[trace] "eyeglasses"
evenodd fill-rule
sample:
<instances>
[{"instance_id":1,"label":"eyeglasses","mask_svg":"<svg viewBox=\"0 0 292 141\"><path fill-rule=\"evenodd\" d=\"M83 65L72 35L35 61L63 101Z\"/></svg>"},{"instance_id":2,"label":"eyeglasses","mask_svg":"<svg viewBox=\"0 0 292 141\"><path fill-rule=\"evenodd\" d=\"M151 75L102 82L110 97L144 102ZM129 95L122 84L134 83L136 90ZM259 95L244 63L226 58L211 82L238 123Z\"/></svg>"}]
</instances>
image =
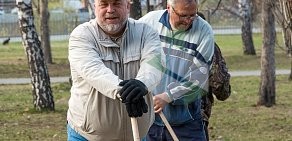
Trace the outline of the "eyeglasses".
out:
<instances>
[{"instance_id":1,"label":"eyeglasses","mask_svg":"<svg viewBox=\"0 0 292 141\"><path fill-rule=\"evenodd\" d=\"M180 20L192 20L196 18L196 13L191 15L182 15L177 13L173 7L172 5L171 7L173 12L178 16Z\"/></svg>"}]
</instances>

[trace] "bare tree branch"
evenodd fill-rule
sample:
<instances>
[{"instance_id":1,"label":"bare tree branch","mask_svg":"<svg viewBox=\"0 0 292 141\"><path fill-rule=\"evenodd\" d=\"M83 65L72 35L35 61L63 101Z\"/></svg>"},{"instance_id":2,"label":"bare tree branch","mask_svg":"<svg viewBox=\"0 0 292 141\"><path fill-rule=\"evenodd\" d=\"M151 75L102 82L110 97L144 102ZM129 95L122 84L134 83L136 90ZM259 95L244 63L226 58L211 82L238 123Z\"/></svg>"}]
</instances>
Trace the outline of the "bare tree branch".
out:
<instances>
[{"instance_id":1,"label":"bare tree branch","mask_svg":"<svg viewBox=\"0 0 292 141\"><path fill-rule=\"evenodd\" d=\"M218 9L220 5L222 0L219 0L219 1L216 7L211 13L212 16Z\"/></svg>"},{"instance_id":2,"label":"bare tree branch","mask_svg":"<svg viewBox=\"0 0 292 141\"><path fill-rule=\"evenodd\" d=\"M222 9L238 17L242 20L243 18L240 14L237 8L236 10L234 7L226 6L222 6Z\"/></svg>"}]
</instances>

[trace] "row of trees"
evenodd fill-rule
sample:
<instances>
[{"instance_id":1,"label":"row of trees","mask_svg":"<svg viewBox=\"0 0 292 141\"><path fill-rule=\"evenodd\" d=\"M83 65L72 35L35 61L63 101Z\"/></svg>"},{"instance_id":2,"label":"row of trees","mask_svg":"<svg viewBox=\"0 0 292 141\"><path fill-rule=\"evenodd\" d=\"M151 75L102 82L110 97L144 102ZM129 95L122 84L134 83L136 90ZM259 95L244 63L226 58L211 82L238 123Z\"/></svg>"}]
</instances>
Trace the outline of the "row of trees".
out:
<instances>
[{"instance_id":1,"label":"row of trees","mask_svg":"<svg viewBox=\"0 0 292 141\"><path fill-rule=\"evenodd\" d=\"M260 0L229 0L223 1L219 0L216 4L215 8L208 8L213 9L211 13L215 13L218 8L228 11L233 14L238 16L242 22L242 31L243 53L245 55L256 55L252 37L252 22L259 13L261 13L263 36L263 42L261 58L261 80L259 94L260 96L258 104L269 107L275 105L275 69L274 50L276 43L275 19L279 22L282 27L285 46L284 48L289 56L291 56L292 50L291 34L292 28L292 18L291 14L292 4L292 0L265 0L262 4ZM47 109L54 110L54 103L53 96L50 85L50 79L46 64L53 63L50 46L49 29L48 20L49 22L48 0L34 0L39 16L40 14L41 26L41 40L39 40L34 24L34 20L32 4L32 0L17 0L16 2L19 9L19 24L28 61L33 88L34 106L39 110ZM141 4L139 0L133 0L131 9L130 16L136 19L140 18L142 15ZM83 3L88 6L92 19L94 16L94 12L93 0L82 0ZM165 0L160 4L165 7L167 2ZM201 5L205 4L207 0L202 0ZM291 73L292 71L292 60L291 62ZM292 79L292 72L290 75L290 79ZM149 0L147 0L148 6L149 6ZM146 9L151 11L150 7Z\"/></svg>"},{"instance_id":2,"label":"row of trees","mask_svg":"<svg viewBox=\"0 0 292 141\"><path fill-rule=\"evenodd\" d=\"M252 24L255 19L261 14L261 18L263 33L263 42L261 58L261 78L259 94L259 98L258 105L264 105L268 107L272 106L276 104L275 97L276 99L275 82L275 68L274 49L276 46L275 18L281 27L283 31L283 38L285 47L281 47L286 51L288 57L291 62L291 70L289 80L292 80L292 56L291 52L292 48L292 41L291 43L292 35L292 18L291 12L292 10L292 0L266 0L263 2L259 0L227 0L221 3L221 0L219 0L216 8L213 12L220 8L229 12L241 19L242 23L242 34L241 34L243 46L243 54L246 55L256 55L256 54L253 42L252 31ZM231 5L227 3L234 3Z\"/></svg>"}]
</instances>

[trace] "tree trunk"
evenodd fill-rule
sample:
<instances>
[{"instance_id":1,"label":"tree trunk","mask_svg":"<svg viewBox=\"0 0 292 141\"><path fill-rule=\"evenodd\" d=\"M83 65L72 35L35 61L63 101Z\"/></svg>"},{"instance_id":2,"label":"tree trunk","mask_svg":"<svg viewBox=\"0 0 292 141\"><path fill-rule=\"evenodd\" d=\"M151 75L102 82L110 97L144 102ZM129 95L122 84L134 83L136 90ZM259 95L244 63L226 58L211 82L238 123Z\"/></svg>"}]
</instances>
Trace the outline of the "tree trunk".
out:
<instances>
[{"instance_id":1,"label":"tree trunk","mask_svg":"<svg viewBox=\"0 0 292 141\"><path fill-rule=\"evenodd\" d=\"M140 0L132 0L131 8L130 13L130 17L134 19L140 19L138 18L142 17L141 5Z\"/></svg>"},{"instance_id":2,"label":"tree trunk","mask_svg":"<svg viewBox=\"0 0 292 141\"><path fill-rule=\"evenodd\" d=\"M278 0L276 4L276 10L274 11L277 22L281 25L282 31L283 40L285 48L287 55L291 62L291 64L290 69L291 69L289 78L287 79L292 80L292 23L292 0Z\"/></svg>"},{"instance_id":3,"label":"tree trunk","mask_svg":"<svg viewBox=\"0 0 292 141\"><path fill-rule=\"evenodd\" d=\"M89 12L91 19L94 19L95 18L95 14L94 11L95 13L94 4L94 0L88 0L88 6Z\"/></svg>"},{"instance_id":4,"label":"tree trunk","mask_svg":"<svg viewBox=\"0 0 292 141\"><path fill-rule=\"evenodd\" d=\"M284 42L287 49L287 53L290 58L291 63L290 70L291 70L290 73L289 80L292 80L292 49L292 0L284 0L280 1L282 12L283 10L285 22L284 27L286 27L288 28L285 28L284 37Z\"/></svg>"},{"instance_id":5,"label":"tree trunk","mask_svg":"<svg viewBox=\"0 0 292 141\"><path fill-rule=\"evenodd\" d=\"M239 4L239 7L240 15L242 18L242 29L241 27L242 32L241 37L242 35L243 47L243 53L246 55L256 55L256 54L253 41L252 34L252 18L251 11L250 0L238 0Z\"/></svg>"},{"instance_id":6,"label":"tree trunk","mask_svg":"<svg viewBox=\"0 0 292 141\"><path fill-rule=\"evenodd\" d=\"M290 74L288 80L292 81L292 24L290 30L289 34L290 32L290 37L289 41L290 43L288 49L288 50L287 53L288 51L288 56L290 60L291 63L290 68ZM292 17L290 18L292 19ZM292 20L290 21L292 22Z\"/></svg>"},{"instance_id":7,"label":"tree trunk","mask_svg":"<svg viewBox=\"0 0 292 141\"><path fill-rule=\"evenodd\" d=\"M258 105L265 105L266 107L270 107L276 104L275 99L276 92L275 87L275 77L276 79L275 70L275 66L274 51L276 35L275 27L275 23L273 11L274 1L272 0L265 0L264 2L263 0L262 11L262 19L263 27L262 25L263 33L263 42L261 60L261 78L259 94L259 98Z\"/></svg>"},{"instance_id":8,"label":"tree trunk","mask_svg":"<svg viewBox=\"0 0 292 141\"><path fill-rule=\"evenodd\" d=\"M88 4L89 1L87 0L81 0L82 6L82 8L87 8Z\"/></svg>"},{"instance_id":9,"label":"tree trunk","mask_svg":"<svg viewBox=\"0 0 292 141\"><path fill-rule=\"evenodd\" d=\"M291 63L290 71L289 80L292 81L292 59L290 59Z\"/></svg>"},{"instance_id":10,"label":"tree trunk","mask_svg":"<svg viewBox=\"0 0 292 141\"><path fill-rule=\"evenodd\" d=\"M283 19L283 21L281 23L282 30L283 40L286 50L286 52L287 56L292 57L292 32L291 32L292 30L288 28L288 24L287 26L288 21L285 20L287 19Z\"/></svg>"},{"instance_id":11,"label":"tree trunk","mask_svg":"<svg viewBox=\"0 0 292 141\"><path fill-rule=\"evenodd\" d=\"M32 4L30 0L17 0L16 3L19 10L18 14L20 30L22 35L22 40L25 51L28 59L28 63L30 70L31 79L32 87L33 101L34 105L37 110L54 110L54 102L52 93L50 85L50 80L47 67L44 59L44 55L42 51L41 44L41 42L39 41L35 26L34 25L34 19L33 15Z\"/></svg>"},{"instance_id":12,"label":"tree trunk","mask_svg":"<svg viewBox=\"0 0 292 141\"><path fill-rule=\"evenodd\" d=\"M52 58L50 42L49 24L49 18L48 5L48 1L46 0L40 0L40 17L41 25L40 23L41 29L40 27L41 39L41 45L44 50L44 56L46 63L51 64L53 63Z\"/></svg>"},{"instance_id":13,"label":"tree trunk","mask_svg":"<svg viewBox=\"0 0 292 141\"><path fill-rule=\"evenodd\" d=\"M150 5L150 0L146 0L147 4L146 2L147 6L147 13L154 10L154 9L153 5Z\"/></svg>"},{"instance_id":14,"label":"tree trunk","mask_svg":"<svg viewBox=\"0 0 292 141\"><path fill-rule=\"evenodd\" d=\"M94 11L95 13L94 8L94 0L82 0L82 6L83 8L87 8L89 13L90 19L94 19L95 18L95 14Z\"/></svg>"},{"instance_id":15,"label":"tree trunk","mask_svg":"<svg viewBox=\"0 0 292 141\"><path fill-rule=\"evenodd\" d=\"M279 3L279 16L277 17L280 24L282 28L282 32L284 41L284 44L287 49L287 54L290 58L292 55L292 21L292 1L284 0L280 0Z\"/></svg>"},{"instance_id":16,"label":"tree trunk","mask_svg":"<svg viewBox=\"0 0 292 141\"><path fill-rule=\"evenodd\" d=\"M162 7L163 9L167 9L167 0L162 0ZM200 2L201 4L201 1Z\"/></svg>"}]
</instances>

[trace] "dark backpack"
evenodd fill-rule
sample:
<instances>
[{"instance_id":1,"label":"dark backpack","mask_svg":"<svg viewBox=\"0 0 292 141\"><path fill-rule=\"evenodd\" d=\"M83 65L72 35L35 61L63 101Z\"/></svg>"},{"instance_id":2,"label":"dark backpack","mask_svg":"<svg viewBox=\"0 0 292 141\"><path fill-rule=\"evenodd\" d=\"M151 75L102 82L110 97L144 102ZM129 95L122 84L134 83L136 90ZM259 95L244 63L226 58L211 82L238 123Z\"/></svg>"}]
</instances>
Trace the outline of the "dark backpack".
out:
<instances>
[{"instance_id":1,"label":"dark backpack","mask_svg":"<svg viewBox=\"0 0 292 141\"><path fill-rule=\"evenodd\" d=\"M215 42L214 49L214 53L212 63L212 67L210 71L209 78L209 90L208 94L203 96L201 101L202 101L201 107L202 111L201 111L203 118L204 121L208 122L209 119L211 115L211 111L214 100L213 94L215 95L217 99L223 101L227 99L230 95L231 93L230 78L230 74L228 73L228 69L226 65L226 63L217 44Z\"/></svg>"},{"instance_id":2,"label":"dark backpack","mask_svg":"<svg viewBox=\"0 0 292 141\"><path fill-rule=\"evenodd\" d=\"M215 42L214 48L215 46L214 51L213 62L209 77L209 93L213 93L216 97L219 100L223 101L227 99L230 96L231 92L230 79L230 75L227 68L225 60L222 55L221 52L221 51L217 44Z\"/></svg>"}]
</instances>

